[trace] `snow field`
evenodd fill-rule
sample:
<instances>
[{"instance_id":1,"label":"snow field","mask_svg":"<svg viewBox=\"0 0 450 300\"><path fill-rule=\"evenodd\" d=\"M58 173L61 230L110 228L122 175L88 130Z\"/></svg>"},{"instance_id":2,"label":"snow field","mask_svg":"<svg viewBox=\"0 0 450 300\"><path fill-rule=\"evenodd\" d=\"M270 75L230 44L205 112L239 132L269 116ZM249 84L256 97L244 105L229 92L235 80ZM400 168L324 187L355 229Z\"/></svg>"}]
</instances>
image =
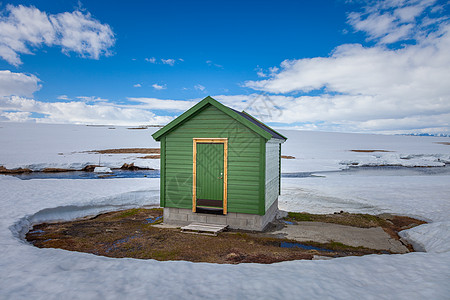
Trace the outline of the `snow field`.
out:
<instances>
[{"instance_id":1,"label":"snow field","mask_svg":"<svg viewBox=\"0 0 450 300\"><path fill-rule=\"evenodd\" d=\"M159 201L159 178L132 179L22 180L8 176L0 176L0 299L140 299L144 298L183 299L281 299L285 298L328 299L450 299L450 267L449 176L368 176L331 173L323 177L297 178L283 178L280 209L321 213L339 211L374 213L390 212L417 217L432 222L401 233L419 248L426 251L399 255L372 255L361 257L349 257L323 261L296 261L265 265L253 264L225 265L183 262L160 262L153 260L115 259L57 249L39 249L23 241L22 237L31 224L47 221L72 219L101 212L145 205L157 205ZM150 138L152 130L134 130L115 128L60 125L0 123L0 164L6 167L17 166L59 167L66 165L98 163L98 156L90 154L70 154L75 151L116 148L155 147L160 146ZM423 161L445 158L449 153L450 145L435 144L449 138L411 137L311 132L282 131L289 139L283 147L283 154L296 156L296 160L283 160L283 172L314 172L340 169L344 161L364 162L378 155L392 161L389 155L396 153L404 157L411 155ZM107 167L136 159L131 156L101 156ZM375 153L358 153L347 151L353 149L379 149L397 152Z\"/></svg>"}]
</instances>

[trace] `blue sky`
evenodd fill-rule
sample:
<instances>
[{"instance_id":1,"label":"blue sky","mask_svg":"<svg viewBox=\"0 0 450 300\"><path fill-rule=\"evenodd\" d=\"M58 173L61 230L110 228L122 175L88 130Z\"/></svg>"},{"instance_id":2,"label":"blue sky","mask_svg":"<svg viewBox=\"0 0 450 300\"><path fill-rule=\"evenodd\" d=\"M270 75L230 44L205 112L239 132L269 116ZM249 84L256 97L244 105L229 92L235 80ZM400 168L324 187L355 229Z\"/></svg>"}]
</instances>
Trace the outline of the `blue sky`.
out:
<instances>
[{"instance_id":1,"label":"blue sky","mask_svg":"<svg viewBox=\"0 0 450 300\"><path fill-rule=\"evenodd\" d=\"M0 120L59 123L136 125L156 123L165 124L208 94L227 105L248 111L273 126L313 130L393 133L425 132L449 134L450 106L450 59L449 6L447 2L430 0L338 1L144 1L9 1L0 3Z\"/></svg>"}]
</instances>

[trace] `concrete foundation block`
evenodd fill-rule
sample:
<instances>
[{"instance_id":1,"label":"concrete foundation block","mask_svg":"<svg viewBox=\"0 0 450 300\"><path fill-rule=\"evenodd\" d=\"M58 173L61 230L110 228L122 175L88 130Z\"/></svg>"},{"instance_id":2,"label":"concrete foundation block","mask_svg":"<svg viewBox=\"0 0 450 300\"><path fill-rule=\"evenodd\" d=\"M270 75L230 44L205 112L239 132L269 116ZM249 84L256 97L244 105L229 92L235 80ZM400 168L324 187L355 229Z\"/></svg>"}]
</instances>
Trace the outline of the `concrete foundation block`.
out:
<instances>
[{"instance_id":1,"label":"concrete foundation block","mask_svg":"<svg viewBox=\"0 0 450 300\"><path fill-rule=\"evenodd\" d=\"M236 218L232 218L227 220L228 225L232 228L239 229L243 229L248 228L247 220L245 219Z\"/></svg>"},{"instance_id":2,"label":"concrete foundation block","mask_svg":"<svg viewBox=\"0 0 450 300\"><path fill-rule=\"evenodd\" d=\"M197 214L193 213L188 215L188 221L194 222L198 222L205 223L207 222L207 217L205 215L201 214Z\"/></svg>"},{"instance_id":3,"label":"concrete foundation block","mask_svg":"<svg viewBox=\"0 0 450 300\"><path fill-rule=\"evenodd\" d=\"M187 214L177 213L171 213L170 216L171 219L179 221L188 221L188 216Z\"/></svg>"},{"instance_id":4,"label":"concrete foundation block","mask_svg":"<svg viewBox=\"0 0 450 300\"><path fill-rule=\"evenodd\" d=\"M227 225L227 218L223 216L212 215L208 215L206 218L206 223L214 224Z\"/></svg>"},{"instance_id":5,"label":"concrete foundation block","mask_svg":"<svg viewBox=\"0 0 450 300\"><path fill-rule=\"evenodd\" d=\"M229 214L228 212L226 216L228 219L232 219L237 218L237 213L233 212L229 212Z\"/></svg>"},{"instance_id":6,"label":"concrete foundation block","mask_svg":"<svg viewBox=\"0 0 450 300\"><path fill-rule=\"evenodd\" d=\"M232 229L238 229L258 231L263 231L268 224L275 219L278 211L278 201L275 201L263 216L254 214L249 214L230 212L226 215L219 215L200 213L195 213L190 209L174 208L168 207L164 208L164 223L179 226L184 226L194 222L206 223L224 225L228 225Z\"/></svg>"}]
</instances>

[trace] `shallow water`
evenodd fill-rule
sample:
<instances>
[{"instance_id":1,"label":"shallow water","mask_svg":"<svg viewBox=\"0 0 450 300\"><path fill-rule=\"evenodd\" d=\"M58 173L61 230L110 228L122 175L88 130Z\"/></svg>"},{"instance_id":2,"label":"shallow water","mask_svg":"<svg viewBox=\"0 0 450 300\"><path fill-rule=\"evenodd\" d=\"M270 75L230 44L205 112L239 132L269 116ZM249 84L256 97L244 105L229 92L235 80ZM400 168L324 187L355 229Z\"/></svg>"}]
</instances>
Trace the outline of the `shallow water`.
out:
<instances>
[{"instance_id":1,"label":"shallow water","mask_svg":"<svg viewBox=\"0 0 450 300\"><path fill-rule=\"evenodd\" d=\"M351 175L382 176L438 176L450 176L450 166L440 167L414 167L386 166L380 167L350 167L349 169L337 171L310 172L284 173L280 174L284 178L292 178L325 177L329 174L335 174L353 176ZM36 172L20 174L14 176L23 180L38 179L97 179L120 178L159 178L160 174L159 170L138 170L134 171L117 169L119 170L113 170L113 173L99 173L79 171L54 173L50 173Z\"/></svg>"},{"instance_id":2,"label":"shallow water","mask_svg":"<svg viewBox=\"0 0 450 300\"><path fill-rule=\"evenodd\" d=\"M287 173L281 173L282 177L289 178L323 177L324 177L328 174L350 175L349 176L355 175L378 176L434 176L440 175L439 176L445 175L446 176L450 176L450 166L440 167L412 167L390 166L378 166L376 167L350 167L349 169L337 171L309 172Z\"/></svg>"},{"instance_id":3,"label":"shallow water","mask_svg":"<svg viewBox=\"0 0 450 300\"><path fill-rule=\"evenodd\" d=\"M159 178L160 174L159 170L137 170L133 171L129 170L112 170L112 173L99 173L79 171L67 172L50 173L38 172L27 173L15 175L14 176L23 180L38 179L98 179L121 178Z\"/></svg>"},{"instance_id":4,"label":"shallow water","mask_svg":"<svg viewBox=\"0 0 450 300\"><path fill-rule=\"evenodd\" d=\"M333 252L333 251L328 249L316 247L299 243L287 242L281 242L280 245L281 248L299 248L307 250L315 250L320 251Z\"/></svg>"}]
</instances>

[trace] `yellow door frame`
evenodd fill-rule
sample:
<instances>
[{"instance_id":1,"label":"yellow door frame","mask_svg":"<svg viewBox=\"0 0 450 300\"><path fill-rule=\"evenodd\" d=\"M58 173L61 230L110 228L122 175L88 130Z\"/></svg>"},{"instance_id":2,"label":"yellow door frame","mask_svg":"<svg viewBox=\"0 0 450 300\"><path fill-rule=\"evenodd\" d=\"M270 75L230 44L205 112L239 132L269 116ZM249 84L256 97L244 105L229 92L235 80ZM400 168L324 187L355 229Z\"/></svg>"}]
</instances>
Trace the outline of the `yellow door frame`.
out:
<instances>
[{"instance_id":1,"label":"yellow door frame","mask_svg":"<svg viewBox=\"0 0 450 300\"><path fill-rule=\"evenodd\" d=\"M223 185L223 215L227 214L227 173L228 165L227 167L228 149L228 138L193 138L193 190L192 207L192 211L196 213L196 169L197 143L222 143L224 146L224 164Z\"/></svg>"}]
</instances>

